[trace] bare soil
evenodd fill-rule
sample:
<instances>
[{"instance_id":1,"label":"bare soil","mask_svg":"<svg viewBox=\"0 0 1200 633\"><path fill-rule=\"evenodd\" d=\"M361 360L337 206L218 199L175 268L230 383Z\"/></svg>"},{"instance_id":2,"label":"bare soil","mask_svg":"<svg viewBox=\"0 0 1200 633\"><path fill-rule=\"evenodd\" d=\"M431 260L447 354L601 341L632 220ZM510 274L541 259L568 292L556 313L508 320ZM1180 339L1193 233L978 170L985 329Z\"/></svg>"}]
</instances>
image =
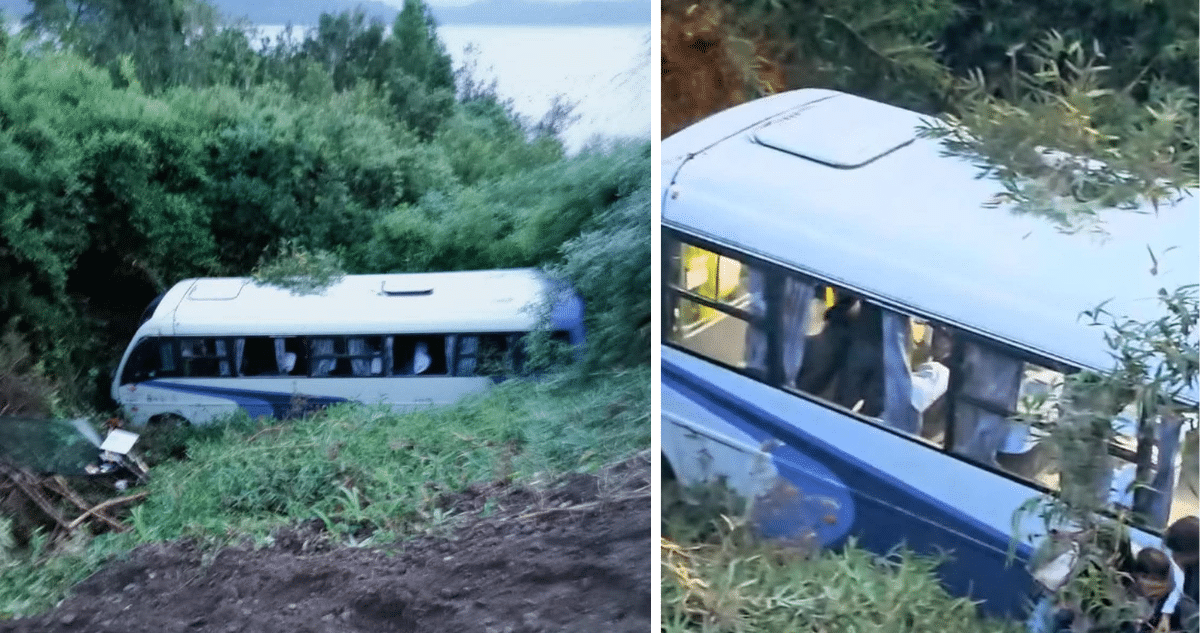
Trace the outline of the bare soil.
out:
<instances>
[{"instance_id":1,"label":"bare soil","mask_svg":"<svg viewBox=\"0 0 1200 633\"><path fill-rule=\"evenodd\" d=\"M497 483L477 486L442 499L443 507L460 515L446 534L406 541L379 548L357 548L334 545L317 521L276 532L273 544L267 548L231 547L208 553L188 540L140 546L125 559L114 561L74 588L72 595L55 609L35 618L0 623L0 633L132 633L169 631L283 633L450 631L509 632L575 631L640 632L651 630L651 570L649 460L642 454L596 475L572 475L546 491Z\"/></svg>"}]
</instances>

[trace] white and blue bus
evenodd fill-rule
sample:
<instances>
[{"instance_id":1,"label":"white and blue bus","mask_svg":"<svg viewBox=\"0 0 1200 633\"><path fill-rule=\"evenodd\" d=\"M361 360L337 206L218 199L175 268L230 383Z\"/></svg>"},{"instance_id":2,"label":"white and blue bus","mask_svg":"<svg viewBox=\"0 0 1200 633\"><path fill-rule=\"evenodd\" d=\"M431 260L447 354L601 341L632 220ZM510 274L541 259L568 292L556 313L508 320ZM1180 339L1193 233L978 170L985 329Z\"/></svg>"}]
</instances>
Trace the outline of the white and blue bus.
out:
<instances>
[{"instance_id":1,"label":"white and blue bus","mask_svg":"<svg viewBox=\"0 0 1200 633\"><path fill-rule=\"evenodd\" d=\"M549 326L552 339L579 350L584 342L583 303L576 293L531 269L347 276L318 294L302 295L244 278L191 279L178 283L150 305L117 370L111 392L133 427L168 421L202 424L242 409L252 417L292 417L335 402L354 401L406 410L452 403L466 395L483 391L503 377L523 373L524 337L539 328Z\"/></svg>"},{"instance_id":2,"label":"white and blue bus","mask_svg":"<svg viewBox=\"0 0 1200 633\"><path fill-rule=\"evenodd\" d=\"M1146 321L1160 316L1157 291L1196 283L1200 277L1200 209L1191 195L1151 213L1115 212L1105 218L1107 235L1065 233L1050 223L990 203L1001 187L968 160L947 156L939 142L919 135L920 115L846 94L811 88L768 97L716 114L664 140L662 147L662 447L665 470L685 486L722 481L752 502L754 524L764 535L836 547L850 538L879 553L903 543L918 551L950 553L940 572L949 591L981 601L984 612L1014 616L1026 611L1037 586L1025 564L1034 547L1021 539L1015 565L1008 559L1017 508L1032 498L1054 490L1058 480L1055 458L1036 427L1016 422L1016 414L1052 411L1067 373L1113 368L1104 328L1091 326L1080 314L1103 303L1114 314ZM1152 518L1132 532L1135 545L1158 544L1157 530L1182 516L1197 514L1196 463L1180 464L1183 439L1197 424L1194 414L1163 422L1152 446L1139 446L1129 410L1116 417L1117 439L1111 446L1111 500ZM1140 455L1153 474L1152 489L1129 490ZM1035 516L1014 527L1023 535L1045 530ZM1196 407L1195 384L1184 393L1185 404Z\"/></svg>"}]
</instances>

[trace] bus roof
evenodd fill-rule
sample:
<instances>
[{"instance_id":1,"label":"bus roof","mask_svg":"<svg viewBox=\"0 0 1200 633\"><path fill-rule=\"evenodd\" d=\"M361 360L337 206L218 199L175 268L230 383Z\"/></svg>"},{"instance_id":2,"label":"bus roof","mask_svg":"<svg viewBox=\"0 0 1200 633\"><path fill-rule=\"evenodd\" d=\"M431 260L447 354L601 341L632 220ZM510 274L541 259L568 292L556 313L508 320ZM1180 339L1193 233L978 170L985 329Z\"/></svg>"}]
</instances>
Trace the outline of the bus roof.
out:
<instances>
[{"instance_id":1,"label":"bus roof","mask_svg":"<svg viewBox=\"0 0 1200 633\"><path fill-rule=\"evenodd\" d=\"M922 115L834 91L809 89L763 98L713 116L663 141L663 224L736 248L972 330L1085 367L1104 370L1114 365L1101 327L1090 326L1081 313L1103 304L1113 314L1147 322L1165 314L1156 293L1200 281L1200 204L1191 192L1175 203L1139 212L1115 210L1101 215L1107 235L1065 233L1046 220L986 205L1002 187L996 180L978 178L979 169L967 159L946 156L939 140L916 137ZM1187 397L1195 402L1195 384Z\"/></svg>"},{"instance_id":2,"label":"bus roof","mask_svg":"<svg viewBox=\"0 0 1200 633\"><path fill-rule=\"evenodd\" d=\"M183 280L167 292L153 316L143 325L144 332L162 335L222 336L328 334L381 334L528 331L538 326L541 302L552 298L552 283L535 269L483 271L364 275L348 275L319 294L297 295L279 287L260 285L248 278L208 278Z\"/></svg>"}]
</instances>

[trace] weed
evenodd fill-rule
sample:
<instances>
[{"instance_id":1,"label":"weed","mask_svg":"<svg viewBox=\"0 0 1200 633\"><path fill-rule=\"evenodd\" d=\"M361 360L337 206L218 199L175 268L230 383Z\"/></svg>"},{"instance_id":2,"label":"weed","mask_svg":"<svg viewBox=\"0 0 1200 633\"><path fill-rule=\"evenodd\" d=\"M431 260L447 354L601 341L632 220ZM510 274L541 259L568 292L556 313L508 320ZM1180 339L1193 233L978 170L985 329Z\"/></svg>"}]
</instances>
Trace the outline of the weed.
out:
<instances>
[{"instance_id":1,"label":"weed","mask_svg":"<svg viewBox=\"0 0 1200 633\"><path fill-rule=\"evenodd\" d=\"M743 502L718 486L690 492L689 497L703 499L704 504L688 503L676 485L663 482L663 539L660 544L662 608L661 629L664 633L732 631L740 633L791 631L910 633L941 630L969 633L1015 633L1021 630L1017 624L980 619L972 602L946 594L934 572L939 560L899 549L882 558L850 543L837 552L798 549L756 539L747 527L750 513Z\"/></svg>"},{"instance_id":2,"label":"weed","mask_svg":"<svg viewBox=\"0 0 1200 633\"><path fill-rule=\"evenodd\" d=\"M48 551L44 542L37 552L0 556L0 615L17 617L36 613L55 603L71 585L96 569L108 555L126 551L141 543L188 537L210 547L236 541L267 543L272 530L317 518L331 537L344 544L364 546L443 530L454 517L440 506L441 498L502 473L520 481L572 471L591 471L649 446L649 369L591 376L590 381L552 379L537 382L509 381L460 405L402 415L360 405L339 405L287 423L250 421L244 414L210 426L170 430L172 442L182 442L187 460L171 459L164 453L151 471L148 499L130 509L128 532L91 539L72 552Z\"/></svg>"}]
</instances>

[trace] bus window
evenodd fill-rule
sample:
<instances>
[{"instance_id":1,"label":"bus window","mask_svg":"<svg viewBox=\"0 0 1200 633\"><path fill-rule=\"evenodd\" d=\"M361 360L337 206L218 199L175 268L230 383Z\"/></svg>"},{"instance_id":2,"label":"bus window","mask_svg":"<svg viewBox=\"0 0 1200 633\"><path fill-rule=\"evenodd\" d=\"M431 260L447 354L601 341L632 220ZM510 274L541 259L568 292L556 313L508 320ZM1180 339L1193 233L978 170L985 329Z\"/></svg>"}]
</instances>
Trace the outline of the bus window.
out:
<instances>
[{"instance_id":1,"label":"bus window","mask_svg":"<svg viewBox=\"0 0 1200 633\"><path fill-rule=\"evenodd\" d=\"M268 337L245 337L241 365L239 369L239 375L246 376L278 376L286 373L281 371L276 358L275 345L275 339Z\"/></svg>"},{"instance_id":2,"label":"bus window","mask_svg":"<svg viewBox=\"0 0 1200 633\"><path fill-rule=\"evenodd\" d=\"M346 357L349 362L351 375L359 377L374 376L384 376L384 337L378 336L357 336L346 338Z\"/></svg>"},{"instance_id":3,"label":"bus window","mask_svg":"<svg viewBox=\"0 0 1200 633\"><path fill-rule=\"evenodd\" d=\"M913 318L881 307L848 291L796 276L784 280L777 317L784 386L817 397L915 436L923 432L922 415L942 399L948 380L948 368L932 360L932 352L926 351L920 363L915 363ZM927 338L926 330L921 329L921 339Z\"/></svg>"},{"instance_id":4,"label":"bus window","mask_svg":"<svg viewBox=\"0 0 1200 633\"><path fill-rule=\"evenodd\" d=\"M311 371L313 377L351 377L384 376L385 341L383 336L340 336L336 337L313 337L308 340L311 351Z\"/></svg>"},{"instance_id":5,"label":"bus window","mask_svg":"<svg viewBox=\"0 0 1200 633\"><path fill-rule=\"evenodd\" d=\"M314 337L309 339L309 344L311 351L310 359L311 365L311 375L315 377L325 377L333 375L337 372L339 363L339 352L344 355L344 340L331 337ZM342 343L343 347L339 351L337 343Z\"/></svg>"},{"instance_id":6,"label":"bus window","mask_svg":"<svg viewBox=\"0 0 1200 633\"><path fill-rule=\"evenodd\" d=\"M182 364L183 376L190 377L229 377L233 375L232 368L236 365L231 355L233 341L220 338L184 338L179 340L179 348Z\"/></svg>"},{"instance_id":7,"label":"bus window","mask_svg":"<svg viewBox=\"0 0 1200 633\"><path fill-rule=\"evenodd\" d=\"M276 362L280 375L303 376L307 375L309 365L308 352L308 346L302 337L273 337L273 343Z\"/></svg>"},{"instance_id":8,"label":"bus window","mask_svg":"<svg viewBox=\"0 0 1200 633\"><path fill-rule=\"evenodd\" d=\"M517 334L481 334L479 335L458 335L458 348L456 356L456 376L503 376L518 373L523 360L523 350Z\"/></svg>"},{"instance_id":9,"label":"bus window","mask_svg":"<svg viewBox=\"0 0 1200 633\"><path fill-rule=\"evenodd\" d=\"M1186 516L1197 515L1200 510L1200 501L1198 501L1198 476L1200 469L1197 450L1198 444L1197 417L1194 412L1184 416L1185 423L1176 467L1177 477L1170 509L1169 525Z\"/></svg>"},{"instance_id":10,"label":"bus window","mask_svg":"<svg viewBox=\"0 0 1200 633\"><path fill-rule=\"evenodd\" d=\"M393 375L404 376L447 375L449 366L447 348L449 337L442 335L398 335L393 337Z\"/></svg>"},{"instance_id":11,"label":"bus window","mask_svg":"<svg viewBox=\"0 0 1200 633\"><path fill-rule=\"evenodd\" d=\"M178 377L183 375L177 366L174 350L174 345L171 339L155 338L146 338L138 342L131 353L121 378L121 385L166 377Z\"/></svg>"},{"instance_id":12,"label":"bus window","mask_svg":"<svg viewBox=\"0 0 1200 633\"><path fill-rule=\"evenodd\" d=\"M953 392L952 451L976 462L1001 469L1051 488L1057 487L1057 467L1051 458L1052 450L1042 442L1041 421L1050 422L1055 418L1063 384L1063 374L1042 365L1029 362L993 346L970 340L960 341L953 367L959 374Z\"/></svg>"},{"instance_id":13,"label":"bus window","mask_svg":"<svg viewBox=\"0 0 1200 633\"><path fill-rule=\"evenodd\" d=\"M761 323L765 310L764 276L760 270L732 257L715 253L696 246L668 239L664 244L672 268L667 289L670 324L669 339L680 346L729 366L750 370L762 376L766 370L766 336Z\"/></svg>"},{"instance_id":14,"label":"bus window","mask_svg":"<svg viewBox=\"0 0 1200 633\"><path fill-rule=\"evenodd\" d=\"M493 376L500 376L513 372L509 355L510 336L505 334L485 334L478 337L476 366L474 375Z\"/></svg>"}]
</instances>

